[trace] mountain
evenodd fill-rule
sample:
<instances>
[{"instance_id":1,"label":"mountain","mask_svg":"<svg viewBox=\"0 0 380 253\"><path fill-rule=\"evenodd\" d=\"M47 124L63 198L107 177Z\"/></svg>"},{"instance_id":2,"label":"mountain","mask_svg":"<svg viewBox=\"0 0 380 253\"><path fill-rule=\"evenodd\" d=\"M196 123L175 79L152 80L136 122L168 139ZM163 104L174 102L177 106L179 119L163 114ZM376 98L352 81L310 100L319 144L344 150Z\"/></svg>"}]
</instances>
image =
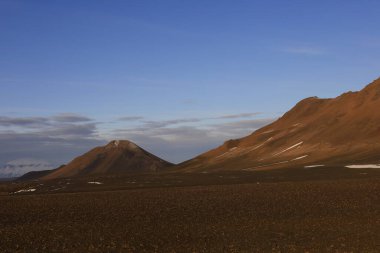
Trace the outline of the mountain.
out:
<instances>
[{"instance_id":1,"label":"mountain","mask_svg":"<svg viewBox=\"0 0 380 253\"><path fill-rule=\"evenodd\" d=\"M24 181L37 180L65 166L66 165L63 165L55 169L46 170L38 171L31 171L25 174L24 174L16 179L18 181Z\"/></svg>"},{"instance_id":2,"label":"mountain","mask_svg":"<svg viewBox=\"0 0 380 253\"><path fill-rule=\"evenodd\" d=\"M95 148L81 156L78 157L66 165L42 177L42 179L50 179L94 175L117 174L132 172L153 172L161 170L172 165L172 164L157 157L151 154L130 141L122 140L115 140L104 146Z\"/></svg>"},{"instance_id":3,"label":"mountain","mask_svg":"<svg viewBox=\"0 0 380 253\"><path fill-rule=\"evenodd\" d=\"M380 164L380 79L377 79L359 92L351 92L345 93L338 97L330 99L323 99L312 97L302 100L293 108L276 121L258 130L246 137L234 140L229 140L219 147L181 164L175 168L179 170L187 171L238 170L262 170L289 167L342 166L357 164Z\"/></svg>"},{"instance_id":4,"label":"mountain","mask_svg":"<svg viewBox=\"0 0 380 253\"><path fill-rule=\"evenodd\" d=\"M0 178L11 178L18 177L30 171L37 171L48 170L52 169L52 167L48 162L40 160L30 159L18 159L11 161L7 162L4 166L0 168Z\"/></svg>"}]
</instances>

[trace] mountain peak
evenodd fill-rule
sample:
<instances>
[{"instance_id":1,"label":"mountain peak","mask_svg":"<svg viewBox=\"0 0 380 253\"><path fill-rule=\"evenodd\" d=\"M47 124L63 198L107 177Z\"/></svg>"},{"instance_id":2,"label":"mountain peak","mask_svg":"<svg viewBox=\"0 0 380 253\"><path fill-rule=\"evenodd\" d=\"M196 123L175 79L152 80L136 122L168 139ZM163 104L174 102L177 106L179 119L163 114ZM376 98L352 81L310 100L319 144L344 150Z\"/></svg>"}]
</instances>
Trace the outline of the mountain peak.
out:
<instances>
[{"instance_id":1,"label":"mountain peak","mask_svg":"<svg viewBox=\"0 0 380 253\"><path fill-rule=\"evenodd\" d=\"M130 141L126 140L112 140L112 141L108 143L105 147L107 149L114 148L127 149L133 151L141 150L140 149L140 147L134 143Z\"/></svg>"},{"instance_id":2,"label":"mountain peak","mask_svg":"<svg viewBox=\"0 0 380 253\"><path fill-rule=\"evenodd\" d=\"M43 179L50 179L68 177L72 177L92 175L116 174L127 173L150 172L159 171L167 167L172 165L172 164L158 157L157 157L141 148L133 142L126 140L113 140L104 146L95 148L84 154L76 158L65 166L43 177Z\"/></svg>"}]
</instances>

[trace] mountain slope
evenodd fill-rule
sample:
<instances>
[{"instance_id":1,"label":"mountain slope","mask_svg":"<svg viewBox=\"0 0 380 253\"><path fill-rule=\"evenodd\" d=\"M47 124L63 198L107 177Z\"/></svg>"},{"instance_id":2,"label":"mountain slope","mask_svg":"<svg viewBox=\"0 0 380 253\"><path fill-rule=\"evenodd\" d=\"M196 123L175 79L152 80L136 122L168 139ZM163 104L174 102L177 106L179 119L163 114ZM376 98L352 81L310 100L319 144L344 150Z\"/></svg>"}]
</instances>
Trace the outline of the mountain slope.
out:
<instances>
[{"instance_id":1,"label":"mountain slope","mask_svg":"<svg viewBox=\"0 0 380 253\"><path fill-rule=\"evenodd\" d=\"M113 141L102 147L97 147L88 152L83 155L76 158L68 164L42 177L42 179L48 179L94 175L117 174L132 172L152 172L161 170L171 165L171 164L151 154L130 141L122 140L124 141Z\"/></svg>"},{"instance_id":2,"label":"mountain slope","mask_svg":"<svg viewBox=\"0 0 380 253\"><path fill-rule=\"evenodd\" d=\"M259 170L286 167L322 165L337 165L342 166L350 164L380 163L380 80L379 78L359 92L349 92L333 99L321 99L313 97L302 100L292 109L276 121L256 131L250 135L240 139L227 141L221 146L183 163L175 168L185 171L232 170Z\"/></svg>"},{"instance_id":3,"label":"mountain slope","mask_svg":"<svg viewBox=\"0 0 380 253\"><path fill-rule=\"evenodd\" d=\"M61 168L65 166L66 165L63 165L59 167L54 169L38 171L31 171L24 174L16 179L16 181L26 181L37 180L43 177L48 175L53 172L60 169Z\"/></svg>"}]
</instances>

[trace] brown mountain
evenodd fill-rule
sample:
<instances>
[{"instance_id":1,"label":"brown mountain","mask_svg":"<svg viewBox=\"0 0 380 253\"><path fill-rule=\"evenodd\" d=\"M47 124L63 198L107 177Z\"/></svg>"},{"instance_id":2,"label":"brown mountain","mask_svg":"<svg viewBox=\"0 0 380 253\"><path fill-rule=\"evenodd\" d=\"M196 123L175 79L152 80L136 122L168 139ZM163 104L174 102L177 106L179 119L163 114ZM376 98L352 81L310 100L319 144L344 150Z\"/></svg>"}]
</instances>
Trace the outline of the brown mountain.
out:
<instances>
[{"instance_id":1,"label":"brown mountain","mask_svg":"<svg viewBox=\"0 0 380 253\"><path fill-rule=\"evenodd\" d=\"M308 98L301 101L293 108L276 121L256 131L250 135L240 139L227 141L221 146L179 165L177 169L185 171L239 170L259 170L289 167L299 167L320 165L331 166L343 166L355 164L380 164L380 80L379 78L359 92L349 92L332 99L322 99L315 97Z\"/></svg>"},{"instance_id":2,"label":"brown mountain","mask_svg":"<svg viewBox=\"0 0 380 253\"><path fill-rule=\"evenodd\" d=\"M48 179L72 177L92 175L115 174L142 172L153 172L158 171L172 165L172 164L157 157L141 148L132 142L124 140L117 140L111 142L105 146L95 148L81 156L76 158L68 164L42 177L42 179Z\"/></svg>"},{"instance_id":3,"label":"brown mountain","mask_svg":"<svg viewBox=\"0 0 380 253\"><path fill-rule=\"evenodd\" d=\"M21 176L16 179L16 181L26 181L37 180L55 171L60 169L61 168L65 166L63 165L55 169L50 170L32 171L28 172Z\"/></svg>"}]
</instances>

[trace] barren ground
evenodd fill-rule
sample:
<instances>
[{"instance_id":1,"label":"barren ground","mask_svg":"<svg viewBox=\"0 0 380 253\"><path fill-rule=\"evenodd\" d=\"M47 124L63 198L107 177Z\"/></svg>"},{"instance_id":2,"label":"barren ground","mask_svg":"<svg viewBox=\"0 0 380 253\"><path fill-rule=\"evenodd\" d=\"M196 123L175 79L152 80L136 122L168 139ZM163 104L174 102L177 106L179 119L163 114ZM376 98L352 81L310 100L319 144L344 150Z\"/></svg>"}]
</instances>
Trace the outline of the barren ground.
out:
<instances>
[{"instance_id":1,"label":"barren ground","mask_svg":"<svg viewBox=\"0 0 380 253\"><path fill-rule=\"evenodd\" d=\"M2 183L0 187L0 252L307 252L380 252L380 172L375 170L354 170L331 168L308 170L297 170L251 173L141 175L73 180L60 180L47 182L15 183ZM8 194L17 190L36 188L36 192ZM87 184L92 180L103 184Z\"/></svg>"}]
</instances>

